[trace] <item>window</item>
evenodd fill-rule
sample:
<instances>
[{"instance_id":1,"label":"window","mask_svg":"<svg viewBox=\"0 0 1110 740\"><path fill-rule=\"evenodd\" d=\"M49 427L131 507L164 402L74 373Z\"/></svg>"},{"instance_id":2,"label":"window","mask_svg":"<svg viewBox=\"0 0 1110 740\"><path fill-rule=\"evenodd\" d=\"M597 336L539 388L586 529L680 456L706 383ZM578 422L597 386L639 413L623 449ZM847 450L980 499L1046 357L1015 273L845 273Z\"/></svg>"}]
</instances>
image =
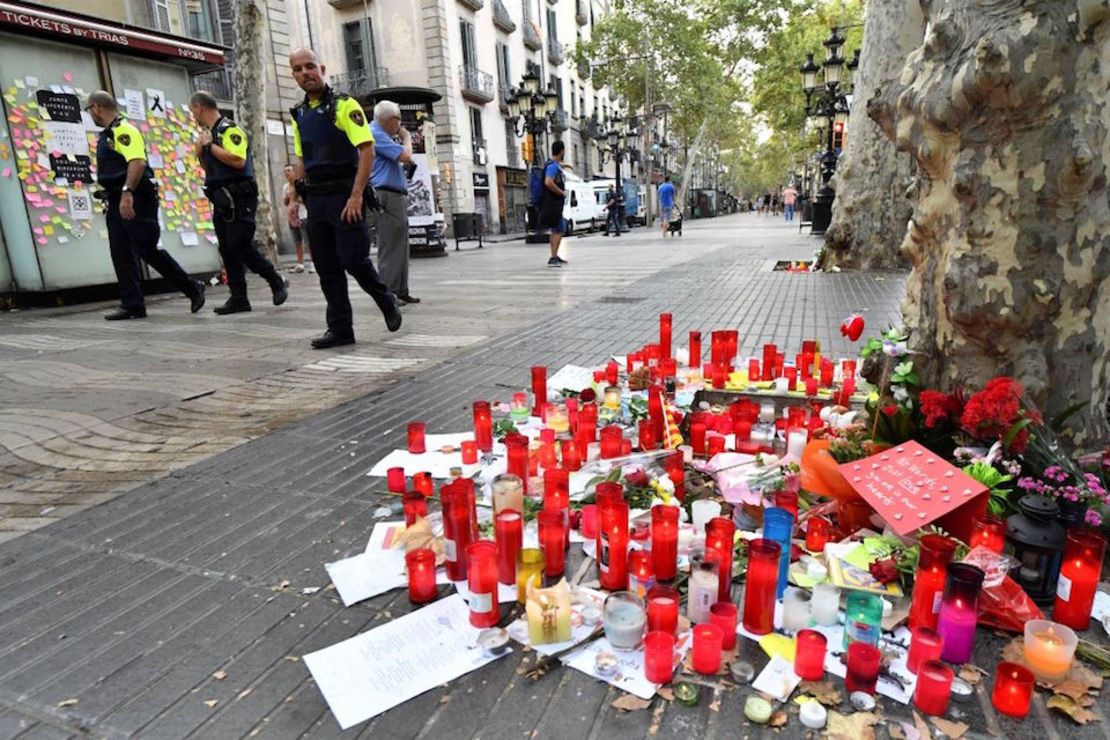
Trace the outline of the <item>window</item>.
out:
<instances>
[{"instance_id":1,"label":"window","mask_svg":"<svg viewBox=\"0 0 1110 740\"><path fill-rule=\"evenodd\" d=\"M547 35L549 40L557 42L558 38L557 33L557 29L556 14L554 10L549 8L547 11Z\"/></svg>"},{"instance_id":2,"label":"window","mask_svg":"<svg viewBox=\"0 0 1110 740\"><path fill-rule=\"evenodd\" d=\"M550 87L554 89L557 95L558 103L558 109L562 110L564 109L563 98L563 91L561 81L556 75L550 75L549 82Z\"/></svg>"},{"instance_id":3,"label":"window","mask_svg":"<svg viewBox=\"0 0 1110 740\"><path fill-rule=\"evenodd\" d=\"M516 135L512 125L508 120L504 121L505 133L505 144L507 155L507 164L512 167L519 167L519 150Z\"/></svg>"},{"instance_id":4,"label":"window","mask_svg":"<svg viewBox=\"0 0 1110 740\"><path fill-rule=\"evenodd\" d=\"M151 0L154 18L154 25L157 30L165 32L170 32L171 28L170 24L169 5L169 0Z\"/></svg>"},{"instance_id":5,"label":"window","mask_svg":"<svg viewBox=\"0 0 1110 740\"><path fill-rule=\"evenodd\" d=\"M522 16L525 21L528 21L532 19L532 12L530 0L522 0Z\"/></svg>"},{"instance_id":6,"label":"window","mask_svg":"<svg viewBox=\"0 0 1110 740\"><path fill-rule=\"evenodd\" d=\"M579 87L578 98L578 106L581 116L586 117L585 90L585 85L581 84Z\"/></svg>"},{"instance_id":7,"label":"window","mask_svg":"<svg viewBox=\"0 0 1110 740\"><path fill-rule=\"evenodd\" d=\"M597 96L595 95L592 102L592 113L595 118L601 118L601 110L599 106L599 101Z\"/></svg>"},{"instance_id":8,"label":"window","mask_svg":"<svg viewBox=\"0 0 1110 740\"><path fill-rule=\"evenodd\" d=\"M571 114L573 117L577 117L576 92L576 83L572 80L570 84L571 88Z\"/></svg>"},{"instance_id":9,"label":"window","mask_svg":"<svg viewBox=\"0 0 1110 740\"><path fill-rule=\"evenodd\" d=\"M348 75L357 76L370 72L376 65L376 52L373 41L372 26L368 18L361 21L351 22L343 25L343 40L347 64Z\"/></svg>"},{"instance_id":10,"label":"window","mask_svg":"<svg viewBox=\"0 0 1110 740\"><path fill-rule=\"evenodd\" d=\"M572 166L576 168L579 173L585 175L585 170L581 167L580 146L577 144L573 144L573 155Z\"/></svg>"},{"instance_id":11,"label":"window","mask_svg":"<svg viewBox=\"0 0 1110 740\"><path fill-rule=\"evenodd\" d=\"M481 114L481 110L477 108L468 106L470 121L474 162L480 164L485 164L485 155L484 151L479 151L485 149L485 142L483 136Z\"/></svg>"},{"instance_id":12,"label":"window","mask_svg":"<svg viewBox=\"0 0 1110 740\"><path fill-rule=\"evenodd\" d=\"M460 20L460 29L462 45L462 54L464 66L469 69L477 69L477 56L473 23L466 20Z\"/></svg>"},{"instance_id":13,"label":"window","mask_svg":"<svg viewBox=\"0 0 1110 740\"><path fill-rule=\"evenodd\" d=\"M509 51L508 45L502 42L497 42L496 48L497 62L497 71L499 87L503 90L508 90L512 84L512 80Z\"/></svg>"},{"instance_id":14,"label":"window","mask_svg":"<svg viewBox=\"0 0 1110 740\"><path fill-rule=\"evenodd\" d=\"M208 41L213 41L213 24L209 9L208 0L185 0L185 7L188 35L192 38Z\"/></svg>"}]
</instances>

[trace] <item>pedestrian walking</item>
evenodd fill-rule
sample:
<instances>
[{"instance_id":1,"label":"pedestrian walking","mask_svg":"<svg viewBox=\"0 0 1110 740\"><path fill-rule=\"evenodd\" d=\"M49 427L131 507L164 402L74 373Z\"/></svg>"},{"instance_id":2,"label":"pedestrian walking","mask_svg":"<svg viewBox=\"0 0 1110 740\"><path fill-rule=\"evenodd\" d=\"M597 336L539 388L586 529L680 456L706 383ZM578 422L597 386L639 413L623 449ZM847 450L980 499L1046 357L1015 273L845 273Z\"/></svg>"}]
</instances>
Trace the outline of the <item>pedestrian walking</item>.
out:
<instances>
[{"instance_id":1,"label":"pedestrian walking","mask_svg":"<svg viewBox=\"0 0 1110 740\"><path fill-rule=\"evenodd\" d=\"M107 201L106 217L111 257L119 285L121 302L120 308L104 317L109 321L146 318L145 300L142 289L140 259L147 263L190 299L190 309L194 314L203 307L205 300L204 284L190 277L169 253L159 248L160 228L158 217L159 197L152 169L148 165L143 137L136 127L120 115L116 99L105 90L90 94L85 108L96 125L102 127L97 143L97 182L103 190L97 195Z\"/></svg>"},{"instance_id":2,"label":"pedestrian walking","mask_svg":"<svg viewBox=\"0 0 1110 740\"><path fill-rule=\"evenodd\" d=\"M795 205L797 198L797 192L792 183L788 184L782 193L782 202L784 206L785 216L785 221L792 222L794 215Z\"/></svg>"},{"instance_id":3,"label":"pedestrian walking","mask_svg":"<svg viewBox=\"0 0 1110 740\"><path fill-rule=\"evenodd\" d=\"M273 264L262 255L254 244L258 193L249 138L243 130L220 112L215 98L207 91L197 91L190 97L189 108L194 120L202 129L195 142L194 151L205 171L204 191L213 206L213 222L230 292L228 301L214 309L214 313L222 315L252 311L247 293L246 268L264 278L271 288L273 305L280 306L287 300L288 294L286 283Z\"/></svg>"},{"instance_id":4,"label":"pedestrian walking","mask_svg":"<svg viewBox=\"0 0 1110 740\"><path fill-rule=\"evenodd\" d=\"M287 216L290 214L290 206L296 203L296 216L295 223L292 217L286 218L294 240L297 263L290 270L291 272L302 273L307 269L310 274L315 272L311 257L311 246L307 236L307 209L303 200L297 192L295 184L295 169L292 164L288 164L283 167L283 172L286 178L286 182L283 186L283 203L286 209ZM307 251L308 257L307 263L304 257Z\"/></svg>"},{"instance_id":5,"label":"pedestrian walking","mask_svg":"<svg viewBox=\"0 0 1110 740\"><path fill-rule=\"evenodd\" d=\"M419 304L420 300L409 293L408 180L402 166L411 163L413 150L410 132L402 126L400 107L394 102L383 99L374 106L374 118L370 126L374 139L375 157L372 170L371 181L382 209L373 215L377 241L379 270L383 281L401 302L408 304Z\"/></svg>"},{"instance_id":6,"label":"pedestrian walking","mask_svg":"<svg viewBox=\"0 0 1110 740\"><path fill-rule=\"evenodd\" d=\"M614 184L609 184L606 205L607 217L604 235L609 236L612 231L614 236L620 237L619 215L620 209L619 199Z\"/></svg>"},{"instance_id":7,"label":"pedestrian walking","mask_svg":"<svg viewBox=\"0 0 1110 740\"><path fill-rule=\"evenodd\" d=\"M308 209L308 230L320 282L327 304L325 333L311 341L312 348L321 349L354 343L353 316L345 273L350 274L381 310L388 330L393 333L401 327L402 319L395 296L381 280L370 259L370 238L365 221L365 212L374 196L368 185L374 157L373 139L362 108L354 98L336 92L324 82L326 68L310 48L298 48L290 54L291 74L305 94L305 99L291 110L296 160L295 175ZM295 205L289 207L289 219L295 219Z\"/></svg>"},{"instance_id":8,"label":"pedestrian walking","mask_svg":"<svg viewBox=\"0 0 1110 740\"><path fill-rule=\"evenodd\" d=\"M667 236L671 223L674 219L675 188L671 182L671 178L668 174L658 189L658 195L663 237Z\"/></svg>"},{"instance_id":9,"label":"pedestrian walking","mask_svg":"<svg viewBox=\"0 0 1110 740\"><path fill-rule=\"evenodd\" d=\"M550 229L550 257L548 263L548 267L560 267L569 263L558 255L561 241L566 232L566 224L563 214L566 195L564 174L561 165L565 149L564 143L559 139L552 144L551 157L544 166L544 187L540 210L540 224Z\"/></svg>"}]
</instances>

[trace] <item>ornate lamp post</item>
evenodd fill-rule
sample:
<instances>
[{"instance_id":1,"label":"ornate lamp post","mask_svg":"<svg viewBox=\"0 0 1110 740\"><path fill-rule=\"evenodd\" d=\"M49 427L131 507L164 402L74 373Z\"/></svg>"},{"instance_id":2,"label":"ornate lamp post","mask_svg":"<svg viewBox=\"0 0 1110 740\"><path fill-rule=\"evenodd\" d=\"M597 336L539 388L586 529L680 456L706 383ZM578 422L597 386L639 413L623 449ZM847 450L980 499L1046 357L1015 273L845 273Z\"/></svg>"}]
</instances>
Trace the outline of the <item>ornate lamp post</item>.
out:
<instances>
[{"instance_id":1,"label":"ornate lamp post","mask_svg":"<svg viewBox=\"0 0 1110 740\"><path fill-rule=\"evenodd\" d=\"M539 76L534 69L530 68L523 77L521 85L510 93L508 103L508 120L516 136L523 139L530 136L532 143L532 157L530 178L543 177L543 159L541 149L546 146L546 135L549 131L551 123L558 106L558 96L554 89L549 88L541 93ZM539 226L539 203L530 203L528 210L528 224L532 233L529 238L545 239Z\"/></svg>"},{"instance_id":2,"label":"ornate lamp post","mask_svg":"<svg viewBox=\"0 0 1110 740\"><path fill-rule=\"evenodd\" d=\"M607 123L607 128L602 134L599 141L608 143L608 149L601 145L600 152L600 160L603 164L607 160L615 163L615 188L620 206L623 209L623 189L621 177L621 162L631 154L628 144L629 139L634 140L637 135L633 118L623 122L619 115L614 117Z\"/></svg>"}]
</instances>

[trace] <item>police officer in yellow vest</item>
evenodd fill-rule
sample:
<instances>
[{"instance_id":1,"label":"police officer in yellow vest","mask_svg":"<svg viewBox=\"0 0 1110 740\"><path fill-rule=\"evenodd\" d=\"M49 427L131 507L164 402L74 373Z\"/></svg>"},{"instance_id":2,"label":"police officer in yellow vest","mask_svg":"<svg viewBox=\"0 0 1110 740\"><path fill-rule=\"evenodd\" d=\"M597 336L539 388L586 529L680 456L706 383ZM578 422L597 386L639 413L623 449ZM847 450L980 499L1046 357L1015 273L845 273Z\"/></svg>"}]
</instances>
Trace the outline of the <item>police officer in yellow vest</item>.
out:
<instances>
[{"instance_id":1,"label":"police officer in yellow vest","mask_svg":"<svg viewBox=\"0 0 1110 740\"><path fill-rule=\"evenodd\" d=\"M312 340L312 347L319 349L354 343L353 319L345 272L349 273L373 299L383 314L389 332L397 331L403 322L396 297L381 280L370 259L370 237L365 222L365 213L374 192L367 187L374 156L373 139L363 109L356 100L335 92L322 80L326 70L312 50L301 47L290 55L291 74L306 95L302 103L292 109L295 154L301 159L295 165L295 180L308 208L308 231L321 286L327 302L327 332ZM294 203L289 212L290 224L299 223Z\"/></svg>"},{"instance_id":2,"label":"police officer in yellow vest","mask_svg":"<svg viewBox=\"0 0 1110 740\"><path fill-rule=\"evenodd\" d=\"M195 144L195 152L205 170L205 193L213 205L213 220L221 257L226 271L230 297L224 304L213 310L219 315L252 311L248 300L245 267L267 280L272 292L274 305L282 305L288 297L286 284L275 268L259 251L253 243L256 225L255 218L258 202L258 190L248 138L241 128L220 113L216 100L209 92L199 91L192 95L189 106L193 119L203 128Z\"/></svg>"},{"instance_id":3,"label":"police officer in yellow vest","mask_svg":"<svg viewBox=\"0 0 1110 740\"><path fill-rule=\"evenodd\" d=\"M196 313L205 303L204 284L190 277L168 252L158 248L160 229L158 219L159 197L152 170L147 163L143 138L137 128L121 116L115 98L107 91L96 91L88 97L86 110L95 123L103 128L97 143L97 179L107 203L106 216L112 262L119 284L122 304L119 309L105 316L107 320L141 319L147 317L141 282L140 257L189 298L192 312Z\"/></svg>"}]
</instances>

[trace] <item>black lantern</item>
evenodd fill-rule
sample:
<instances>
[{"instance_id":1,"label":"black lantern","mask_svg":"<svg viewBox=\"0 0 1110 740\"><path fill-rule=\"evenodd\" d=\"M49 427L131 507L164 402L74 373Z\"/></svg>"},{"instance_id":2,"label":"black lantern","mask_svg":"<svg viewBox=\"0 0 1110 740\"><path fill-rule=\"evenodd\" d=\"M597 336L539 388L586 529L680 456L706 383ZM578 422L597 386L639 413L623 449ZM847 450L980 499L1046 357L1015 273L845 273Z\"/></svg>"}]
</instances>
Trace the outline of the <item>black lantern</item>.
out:
<instances>
[{"instance_id":1,"label":"black lantern","mask_svg":"<svg viewBox=\"0 0 1110 740\"><path fill-rule=\"evenodd\" d=\"M1056 501L1045 496L1027 495L1021 498L1018 505L1020 512L1007 519L1007 540L1013 547L1018 564L1008 573L1037 604L1050 604L1054 602L1066 533L1066 528L1055 520L1059 510Z\"/></svg>"}]
</instances>

